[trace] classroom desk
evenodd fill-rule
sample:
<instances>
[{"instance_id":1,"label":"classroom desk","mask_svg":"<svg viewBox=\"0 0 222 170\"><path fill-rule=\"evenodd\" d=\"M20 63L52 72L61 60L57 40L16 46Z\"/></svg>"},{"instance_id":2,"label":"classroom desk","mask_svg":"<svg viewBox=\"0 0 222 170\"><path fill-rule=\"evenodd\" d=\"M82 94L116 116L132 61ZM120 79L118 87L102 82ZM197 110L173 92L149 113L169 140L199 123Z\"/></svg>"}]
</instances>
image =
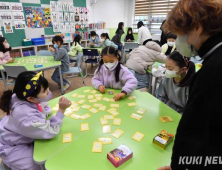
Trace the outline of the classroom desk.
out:
<instances>
[{"instance_id":1,"label":"classroom desk","mask_svg":"<svg viewBox=\"0 0 222 170\"><path fill-rule=\"evenodd\" d=\"M51 69L55 68L59 68L60 79L61 85L61 91L63 95L64 93L63 84L61 70L61 61L55 61L53 57L52 56L31 56L29 57L15 58L15 59L14 63L9 63L6 65L11 66L24 66L29 71L33 71L37 72L38 71L42 71ZM5 71L2 65L0 65L0 69L3 79L6 90L7 90L7 84L6 79L3 73L5 72ZM39 57L40 61L37 63L35 63L31 60L33 59L37 59L35 58ZM37 64L43 64L43 67L35 68L34 65ZM41 63L41 59L45 59L46 58L48 59L47 62ZM20 64L18 64L18 63L20 59ZM30 63L26 63L27 60Z\"/></svg>"},{"instance_id":2,"label":"classroom desk","mask_svg":"<svg viewBox=\"0 0 222 170\"><path fill-rule=\"evenodd\" d=\"M133 152L133 158L129 160L118 168L117 169L131 170L140 169L140 170L147 169L153 170L161 166L170 164L173 142L168 146L166 150L161 149L152 143L152 139L163 129L175 135L176 131L181 115L170 108L148 93L144 92L140 92L136 90L132 95L136 96L136 99L130 100L126 98L121 100L118 102L107 102L102 100L97 102L107 106L106 110L108 110L111 103L116 103L121 104L117 111L120 113L117 117L122 119L122 124L119 126L112 125L112 120L108 120L112 128L112 132L118 128L124 130L124 134L118 139L111 136L110 133L106 134L102 134L102 126L98 119L110 113L103 111L99 111L98 113L94 114L87 110L88 109L81 108L77 114L81 115L88 113L92 116L84 120L77 120L64 116L63 123L60 132L55 138L48 140L35 140L34 149L34 159L37 164L45 164L45 168L48 170L62 170L60 169L71 170L75 169L82 170L97 170L116 169L107 159L107 153L122 144L124 144L130 148ZM103 145L103 149L102 153L91 153L93 141L97 141L98 137L111 137L114 143L107 145ZM92 105L95 103L88 103L87 95L91 93L85 93L82 91L88 89L93 90L93 88L86 86L64 95L72 101L78 101L82 99L78 98L70 98L73 93L85 95L86 102L81 105L86 104ZM136 112L139 108L148 109L141 120L137 120L130 117L131 114ZM62 135L65 133L72 133L73 141L67 144L62 142ZM130 138L133 136L136 131L146 134L140 143ZM174 119L174 122L164 123L159 120L159 117L167 115L170 116ZM80 132L80 123L89 123L90 131ZM49 102L51 107L58 103L59 97ZM139 105L132 107L130 107L126 104L130 102L135 102ZM102 96L104 97L113 98L113 95L108 95L107 93ZM116 90L116 92L120 92L120 90Z\"/></svg>"}]
</instances>

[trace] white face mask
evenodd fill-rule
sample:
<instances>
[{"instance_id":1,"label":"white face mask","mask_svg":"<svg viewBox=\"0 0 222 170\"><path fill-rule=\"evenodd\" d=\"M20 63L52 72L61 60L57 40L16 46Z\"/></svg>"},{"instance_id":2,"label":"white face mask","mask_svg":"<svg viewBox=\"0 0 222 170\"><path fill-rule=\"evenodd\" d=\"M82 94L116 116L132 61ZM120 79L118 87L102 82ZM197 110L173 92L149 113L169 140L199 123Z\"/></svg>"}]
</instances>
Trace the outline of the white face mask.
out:
<instances>
[{"instance_id":1,"label":"white face mask","mask_svg":"<svg viewBox=\"0 0 222 170\"><path fill-rule=\"evenodd\" d=\"M115 66L116 62L112 63L104 63L107 68L110 69Z\"/></svg>"},{"instance_id":2,"label":"white face mask","mask_svg":"<svg viewBox=\"0 0 222 170\"><path fill-rule=\"evenodd\" d=\"M101 38L101 42L104 42L106 40L102 39Z\"/></svg>"},{"instance_id":3,"label":"white face mask","mask_svg":"<svg viewBox=\"0 0 222 170\"><path fill-rule=\"evenodd\" d=\"M174 71L168 70L166 69L165 75L167 78L171 78L179 76L176 74L178 71Z\"/></svg>"},{"instance_id":4,"label":"white face mask","mask_svg":"<svg viewBox=\"0 0 222 170\"><path fill-rule=\"evenodd\" d=\"M95 37L92 37L92 40L95 40Z\"/></svg>"},{"instance_id":5,"label":"white face mask","mask_svg":"<svg viewBox=\"0 0 222 170\"><path fill-rule=\"evenodd\" d=\"M178 36L176 42L176 47L179 52L183 55L190 58L191 57L197 56L199 54L195 51L194 47L193 47L199 38L199 35L196 39L192 45L189 45L187 42L187 35L182 35L184 36Z\"/></svg>"},{"instance_id":6,"label":"white face mask","mask_svg":"<svg viewBox=\"0 0 222 170\"><path fill-rule=\"evenodd\" d=\"M175 42L167 42L168 46L172 47L173 46L175 45Z\"/></svg>"}]
</instances>

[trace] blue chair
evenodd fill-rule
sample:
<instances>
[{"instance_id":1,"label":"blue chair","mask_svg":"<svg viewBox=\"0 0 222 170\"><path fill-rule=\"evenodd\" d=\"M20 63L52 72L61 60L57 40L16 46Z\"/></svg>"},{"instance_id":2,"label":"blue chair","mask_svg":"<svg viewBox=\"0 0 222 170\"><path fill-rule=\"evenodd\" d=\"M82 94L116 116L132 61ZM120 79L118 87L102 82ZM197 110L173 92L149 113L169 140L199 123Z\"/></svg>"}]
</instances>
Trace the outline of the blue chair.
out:
<instances>
[{"instance_id":1,"label":"blue chair","mask_svg":"<svg viewBox=\"0 0 222 170\"><path fill-rule=\"evenodd\" d=\"M23 66L11 66L3 65L4 68L6 73L7 73L6 80L7 89L8 89L8 85L14 86L15 84L15 80L18 76L19 74L25 71L27 71L27 69ZM11 78L13 78L13 81L10 82L7 80Z\"/></svg>"},{"instance_id":2,"label":"blue chair","mask_svg":"<svg viewBox=\"0 0 222 170\"><path fill-rule=\"evenodd\" d=\"M78 53L77 59L76 60L77 66L75 67L69 67L69 71L61 73L63 74L61 75L70 74L74 74L72 75L76 74L80 74L82 78L84 86L85 84L83 73L81 67L83 59L83 54L82 53ZM70 78L75 76L69 76L66 78Z\"/></svg>"},{"instance_id":3,"label":"blue chair","mask_svg":"<svg viewBox=\"0 0 222 170\"><path fill-rule=\"evenodd\" d=\"M39 52L38 50L37 56L53 56L52 52L48 50L40 50Z\"/></svg>"},{"instance_id":4,"label":"blue chair","mask_svg":"<svg viewBox=\"0 0 222 170\"><path fill-rule=\"evenodd\" d=\"M89 75L94 75L92 74L88 74L87 65L88 64L98 64L100 60L99 55L100 57L98 50L96 49L83 49L83 55L86 56L92 57L85 60L86 73L85 76L86 77ZM98 56L96 57L98 58L94 59L91 58L95 56Z\"/></svg>"}]
</instances>

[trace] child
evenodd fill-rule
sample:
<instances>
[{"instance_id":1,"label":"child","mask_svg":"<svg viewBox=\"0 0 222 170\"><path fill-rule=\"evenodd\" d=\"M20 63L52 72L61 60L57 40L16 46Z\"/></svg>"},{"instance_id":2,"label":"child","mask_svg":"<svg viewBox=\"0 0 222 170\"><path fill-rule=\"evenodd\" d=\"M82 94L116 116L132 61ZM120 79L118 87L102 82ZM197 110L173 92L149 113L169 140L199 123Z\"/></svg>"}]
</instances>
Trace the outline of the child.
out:
<instances>
[{"instance_id":1,"label":"child","mask_svg":"<svg viewBox=\"0 0 222 170\"><path fill-rule=\"evenodd\" d=\"M137 48L133 49L133 51L129 54L129 58L126 63L126 65L133 74L134 74L138 81L138 85L137 89L141 89L149 86L149 77L146 70L156 62L164 63L167 57L163 54L161 54L161 48L159 44L155 42L150 40L144 45L146 46L140 46Z\"/></svg>"},{"instance_id":2,"label":"child","mask_svg":"<svg viewBox=\"0 0 222 170\"><path fill-rule=\"evenodd\" d=\"M133 34L132 28L128 28L127 34L124 40L124 42L134 42L135 40Z\"/></svg>"},{"instance_id":3,"label":"child","mask_svg":"<svg viewBox=\"0 0 222 170\"><path fill-rule=\"evenodd\" d=\"M93 85L95 89L99 90L101 93L105 93L106 89L107 88L122 89L122 93L115 94L114 99L116 102L127 95L130 95L136 88L137 84L137 80L136 79L129 70L120 63L121 57L118 52L118 50L112 47L105 47L102 51L102 58L100 62L99 68L95 71L94 76L92 80L92 85Z\"/></svg>"},{"instance_id":4,"label":"child","mask_svg":"<svg viewBox=\"0 0 222 170\"><path fill-rule=\"evenodd\" d=\"M1 37L0 38L0 64L3 64L10 63L14 62L14 59L10 57L10 54L11 48L6 39L7 38Z\"/></svg>"},{"instance_id":5,"label":"child","mask_svg":"<svg viewBox=\"0 0 222 170\"><path fill-rule=\"evenodd\" d=\"M112 39L113 42L118 46L118 50L120 50L121 52L122 46L121 40L122 34L124 34L124 23L123 22L119 22L118 27L113 38Z\"/></svg>"},{"instance_id":6,"label":"child","mask_svg":"<svg viewBox=\"0 0 222 170\"><path fill-rule=\"evenodd\" d=\"M69 48L65 46L63 46L63 39L59 36L55 36L54 38L53 36L52 43L54 44L54 48L50 47L49 49L53 54L53 58L54 56L55 61L60 61L62 62L61 71L64 72L69 71L69 66L70 62L68 54ZM59 70L58 67L54 72L51 78L59 85L60 85L60 81ZM65 79L63 77L63 85L64 91L69 88L69 82Z\"/></svg>"},{"instance_id":7,"label":"child","mask_svg":"<svg viewBox=\"0 0 222 170\"><path fill-rule=\"evenodd\" d=\"M171 33L169 33L167 37L167 44L164 44L162 47L162 53L166 55L168 55L172 53L174 50L175 52L176 47L175 43L177 38L177 36Z\"/></svg>"},{"instance_id":8,"label":"child","mask_svg":"<svg viewBox=\"0 0 222 170\"><path fill-rule=\"evenodd\" d=\"M118 47L114 42L110 41L110 39L108 33L102 33L101 36L101 42L102 48L104 48L108 46L110 46L116 49L118 49Z\"/></svg>"},{"instance_id":9,"label":"child","mask_svg":"<svg viewBox=\"0 0 222 170\"><path fill-rule=\"evenodd\" d=\"M91 31L90 35L89 44L90 42L90 47L98 48L101 47L101 42L99 37L96 33L95 31Z\"/></svg>"},{"instance_id":10,"label":"child","mask_svg":"<svg viewBox=\"0 0 222 170\"><path fill-rule=\"evenodd\" d=\"M191 78L195 73L195 66L193 62L189 61L189 59L185 57L183 57L180 53L176 51L169 55L169 56L166 61L166 74L165 72L166 77L163 79L162 86L162 92L161 101L163 102L181 114L182 114L188 98L189 85L191 80Z\"/></svg>"},{"instance_id":11,"label":"child","mask_svg":"<svg viewBox=\"0 0 222 170\"><path fill-rule=\"evenodd\" d=\"M80 35L76 35L73 42L72 47L71 47L69 52L68 53L70 57L70 60L76 60L77 58L78 52L82 52L82 48L83 49L80 42L81 42L81 36Z\"/></svg>"},{"instance_id":12,"label":"child","mask_svg":"<svg viewBox=\"0 0 222 170\"><path fill-rule=\"evenodd\" d=\"M5 164L10 168L18 170L18 169L37 170L41 169L39 165L35 164L33 157L33 145L35 139L50 139L55 137L59 133L62 123L65 110L72 104L69 100L63 97L59 101L59 108L56 116L52 116L50 119L46 120L42 113L42 106L38 103L47 101L50 97L48 86L48 82L45 78L41 76L41 72L37 74L33 72L28 71L22 73L17 77L14 89L9 91L5 91L1 98L0 103L0 109L7 113L0 123L0 129L1 133L0 138L0 156Z\"/></svg>"}]
</instances>

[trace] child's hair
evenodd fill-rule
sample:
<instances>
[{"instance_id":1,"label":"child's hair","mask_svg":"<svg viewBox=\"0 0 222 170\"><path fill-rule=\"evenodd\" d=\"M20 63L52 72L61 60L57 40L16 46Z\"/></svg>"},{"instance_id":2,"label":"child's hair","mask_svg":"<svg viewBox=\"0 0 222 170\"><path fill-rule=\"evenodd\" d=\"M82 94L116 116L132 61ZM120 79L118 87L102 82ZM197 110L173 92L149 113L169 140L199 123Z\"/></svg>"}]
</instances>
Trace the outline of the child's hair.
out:
<instances>
[{"instance_id":1,"label":"child's hair","mask_svg":"<svg viewBox=\"0 0 222 170\"><path fill-rule=\"evenodd\" d=\"M11 51L11 45L10 48L6 49L5 48L3 44L3 42L7 39L3 37L0 37L0 51L4 53L8 51Z\"/></svg>"},{"instance_id":2,"label":"child's hair","mask_svg":"<svg viewBox=\"0 0 222 170\"><path fill-rule=\"evenodd\" d=\"M142 21L140 21L137 23L137 27L138 29L144 25Z\"/></svg>"},{"instance_id":3,"label":"child's hair","mask_svg":"<svg viewBox=\"0 0 222 170\"><path fill-rule=\"evenodd\" d=\"M97 35L95 31L91 31L90 34L90 36L96 36Z\"/></svg>"},{"instance_id":4,"label":"child's hair","mask_svg":"<svg viewBox=\"0 0 222 170\"><path fill-rule=\"evenodd\" d=\"M133 31L131 27L129 27L127 31L127 37L129 35L129 31L131 31L131 36L133 33Z\"/></svg>"},{"instance_id":5,"label":"child's hair","mask_svg":"<svg viewBox=\"0 0 222 170\"><path fill-rule=\"evenodd\" d=\"M105 37L106 39L110 39L108 33L103 33L102 32L101 37Z\"/></svg>"},{"instance_id":6,"label":"child's hair","mask_svg":"<svg viewBox=\"0 0 222 170\"><path fill-rule=\"evenodd\" d=\"M125 24L123 22L119 22L118 27L115 33L118 34L118 33L121 29L123 32L124 33L122 26Z\"/></svg>"},{"instance_id":7,"label":"child's hair","mask_svg":"<svg viewBox=\"0 0 222 170\"><path fill-rule=\"evenodd\" d=\"M177 35L170 33L167 35L167 39L177 39Z\"/></svg>"},{"instance_id":8,"label":"child's hair","mask_svg":"<svg viewBox=\"0 0 222 170\"><path fill-rule=\"evenodd\" d=\"M9 107L12 95L13 95L14 92L19 99L27 101L26 97L24 97L23 93L26 86L29 82L36 74L35 72L27 71L20 73L17 78L15 84L13 91L11 90L5 91L1 97L0 102L0 109L1 109L9 115L10 113L10 107ZM39 82L34 91L27 97L37 97L37 96L40 92L42 87L43 87L45 91L48 87L48 82L44 77L40 76L39 78Z\"/></svg>"},{"instance_id":9,"label":"child's hair","mask_svg":"<svg viewBox=\"0 0 222 170\"><path fill-rule=\"evenodd\" d=\"M109 55L107 54L114 55L116 58L119 57L118 60L119 61L115 71L115 78L116 82L119 82L119 75L121 67L121 63L120 60L121 62L121 57L119 53L118 54L118 49L116 49L110 46L105 47L102 51L102 52L101 56L103 57L105 55ZM101 59L99 65L98 71L97 71L99 74L99 69L100 71L102 65L104 64L103 59Z\"/></svg>"},{"instance_id":10,"label":"child's hair","mask_svg":"<svg viewBox=\"0 0 222 170\"><path fill-rule=\"evenodd\" d=\"M83 38L79 35L76 35L73 41L73 44L75 41L75 46L76 46L78 42L80 45L80 40Z\"/></svg>"},{"instance_id":11,"label":"child's hair","mask_svg":"<svg viewBox=\"0 0 222 170\"><path fill-rule=\"evenodd\" d=\"M62 37L57 35L58 36L54 36L52 40L53 45L56 41L56 43L59 42L61 43L59 44L63 44L63 40Z\"/></svg>"},{"instance_id":12,"label":"child's hair","mask_svg":"<svg viewBox=\"0 0 222 170\"><path fill-rule=\"evenodd\" d=\"M192 61L191 62L189 58L182 56L179 52L175 51L169 55L168 58L174 61L180 68L187 67L187 71L188 70L186 75L184 79L183 80L179 82L179 87L184 87L189 86L192 76L194 75L196 71L195 70L195 66L193 62Z\"/></svg>"}]
</instances>

